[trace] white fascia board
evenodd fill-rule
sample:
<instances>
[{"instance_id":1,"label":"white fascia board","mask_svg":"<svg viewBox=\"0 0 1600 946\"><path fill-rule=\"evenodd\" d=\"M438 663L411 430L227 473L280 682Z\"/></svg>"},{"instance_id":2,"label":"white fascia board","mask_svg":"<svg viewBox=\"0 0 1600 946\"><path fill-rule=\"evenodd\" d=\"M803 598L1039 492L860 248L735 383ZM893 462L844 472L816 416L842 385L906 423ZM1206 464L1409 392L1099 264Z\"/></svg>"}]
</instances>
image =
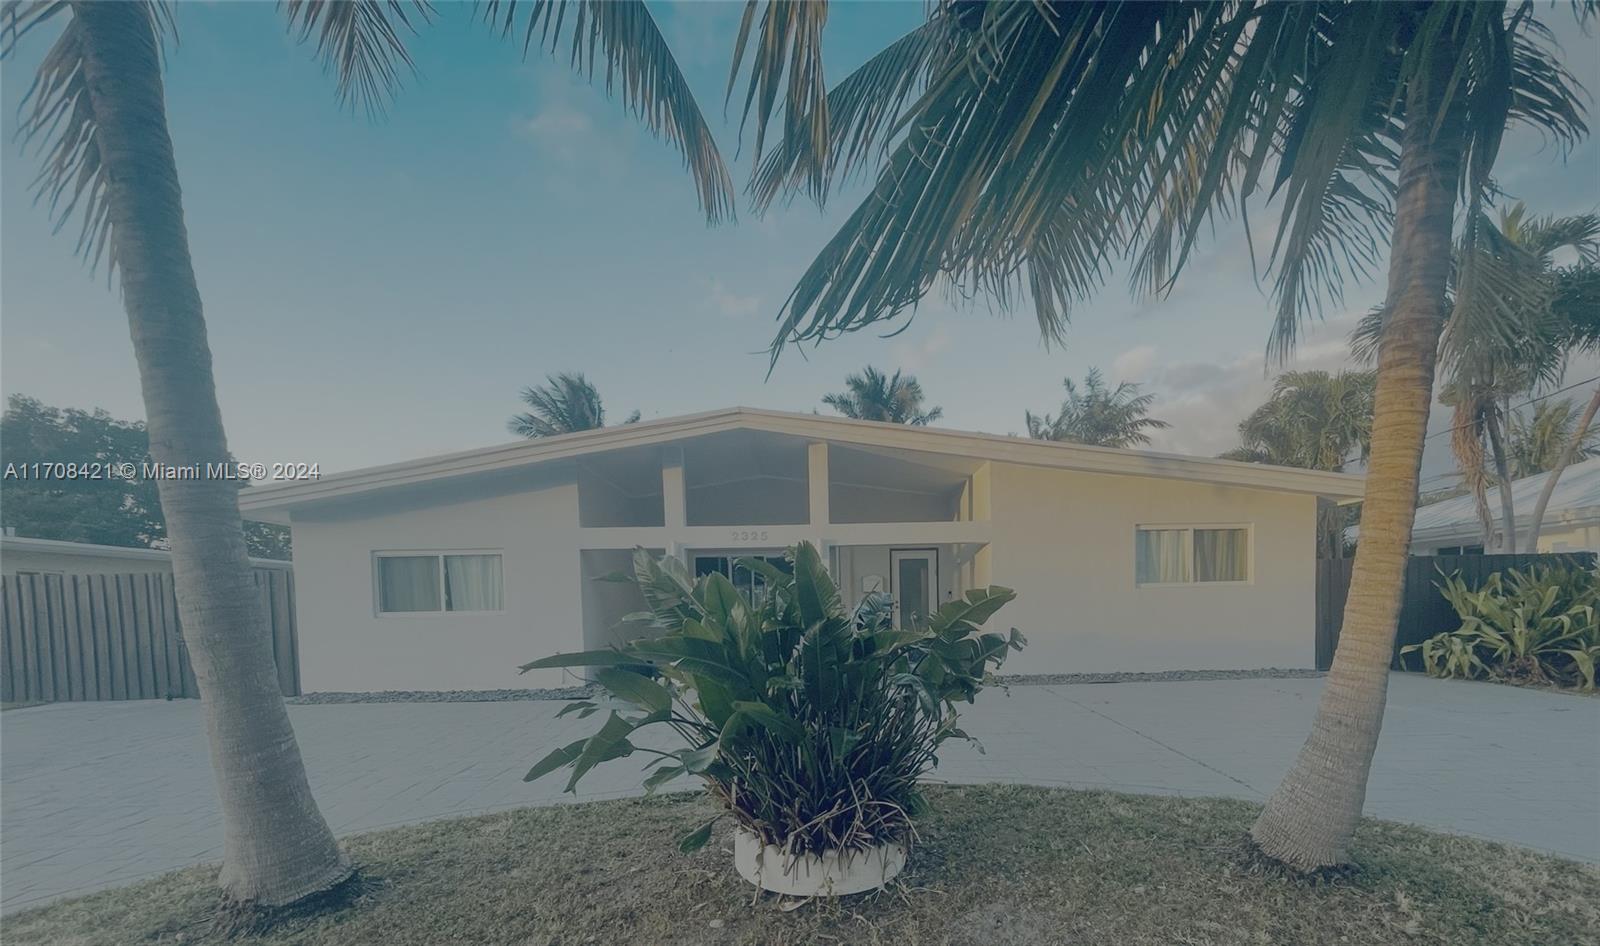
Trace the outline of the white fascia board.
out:
<instances>
[{"instance_id":1,"label":"white fascia board","mask_svg":"<svg viewBox=\"0 0 1600 946\"><path fill-rule=\"evenodd\" d=\"M253 487L240 492L241 510L258 518L265 511L467 475L506 470L606 451L658 444L725 431L754 430L852 445L882 447L1085 472L1185 480L1321 496L1347 501L1361 498L1364 480L1360 475L1285 468L1225 460L1069 444L1012 437L742 408L730 409L516 443L329 475L316 481Z\"/></svg>"}]
</instances>

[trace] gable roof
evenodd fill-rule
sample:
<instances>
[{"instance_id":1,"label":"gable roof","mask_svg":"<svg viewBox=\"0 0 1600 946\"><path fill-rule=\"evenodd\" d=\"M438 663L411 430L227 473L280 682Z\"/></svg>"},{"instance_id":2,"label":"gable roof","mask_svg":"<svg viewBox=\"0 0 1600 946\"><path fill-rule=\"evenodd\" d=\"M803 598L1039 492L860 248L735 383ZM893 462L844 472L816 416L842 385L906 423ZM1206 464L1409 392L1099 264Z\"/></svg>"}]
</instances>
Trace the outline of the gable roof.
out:
<instances>
[{"instance_id":1,"label":"gable roof","mask_svg":"<svg viewBox=\"0 0 1600 946\"><path fill-rule=\"evenodd\" d=\"M1567 467L1559 478L1544 517L1546 525L1594 520L1600 520L1600 456ZM1481 531L1472 494L1467 494L1418 508L1413 531L1413 540L1449 539L1461 536L1478 536ZM1512 485L1513 507L1519 517L1531 514L1548 474L1543 473L1515 480ZM1500 521L1500 503L1491 489L1490 508L1496 522ZM1518 522L1519 531L1526 524Z\"/></svg>"},{"instance_id":2,"label":"gable roof","mask_svg":"<svg viewBox=\"0 0 1600 946\"><path fill-rule=\"evenodd\" d=\"M514 470L619 449L660 444L726 431L753 430L843 444L880 447L1079 471L1179 479L1316 495L1343 501L1360 499L1364 481L1361 475L1286 468L1226 460L1044 441L1025 438L738 407L519 442L327 475L316 480L253 486L240 493L240 508L247 514L283 510L309 503L364 496L396 488L426 484L468 475Z\"/></svg>"}]
</instances>

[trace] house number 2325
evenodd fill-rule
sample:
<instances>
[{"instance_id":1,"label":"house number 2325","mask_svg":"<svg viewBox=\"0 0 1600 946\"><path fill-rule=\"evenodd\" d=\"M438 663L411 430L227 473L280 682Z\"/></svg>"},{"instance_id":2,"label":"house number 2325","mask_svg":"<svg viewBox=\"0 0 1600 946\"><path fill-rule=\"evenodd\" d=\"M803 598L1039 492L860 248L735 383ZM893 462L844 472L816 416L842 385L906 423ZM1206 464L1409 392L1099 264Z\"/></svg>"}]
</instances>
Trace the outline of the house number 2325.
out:
<instances>
[{"instance_id":1,"label":"house number 2325","mask_svg":"<svg viewBox=\"0 0 1600 946\"><path fill-rule=\"evenodd\" d=\"M763 541L767 540L768 534L767 530L733 530L731 533L731 540L739 542L744 542Z\"/></svg>"}]
</instances>

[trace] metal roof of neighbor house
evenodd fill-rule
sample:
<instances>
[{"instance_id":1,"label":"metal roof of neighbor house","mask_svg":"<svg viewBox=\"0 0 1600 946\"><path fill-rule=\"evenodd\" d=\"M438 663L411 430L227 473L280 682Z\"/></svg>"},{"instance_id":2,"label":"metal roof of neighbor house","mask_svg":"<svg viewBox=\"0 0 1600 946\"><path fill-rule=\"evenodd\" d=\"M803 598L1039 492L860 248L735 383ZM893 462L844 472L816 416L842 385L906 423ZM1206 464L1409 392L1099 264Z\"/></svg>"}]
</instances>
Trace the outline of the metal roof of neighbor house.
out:
<instances>
[{"instance_id":1,"label":"metal roof of neighbor house","mask_svg":"<svg viewBox=\"0 0 1600 946\"><path fill-rule=\"evenodd\" d=\"M1543 520L1546 526L1600 520L1600 456L1570 466L1560 475ZM1418 508L1413 531L1413 540L1476 536L1481 532L1472 495L1468 494ZM1513 481L1512 487L1513 507L1518 516L1530 515L1548 474L1538 474ZM1491 491L1490 506L1495 522L1499 522L1500 502Z\"/></svg>"},{"instance_id":2,"label":"metal roof of neighbor house","mask_svg":"<svg viewBox=\"0 0 1600 946\"><path fill-rule=\"evenodd\" d=\"M1317 495L1339 500L1360 499L1364 480L1360 475L1287 468L1208 458L1090 446L970 432L738 407L532 440L332 474L316 480L249 487L240 494L240 506L247 514L283 510L309 503L367 495L399 487L419 485L457 477L515 469L612 450L666 443L725 431L754 430L831 442L992 460L1086 472L1159 477Z\"/></svg>"}]
</instances>

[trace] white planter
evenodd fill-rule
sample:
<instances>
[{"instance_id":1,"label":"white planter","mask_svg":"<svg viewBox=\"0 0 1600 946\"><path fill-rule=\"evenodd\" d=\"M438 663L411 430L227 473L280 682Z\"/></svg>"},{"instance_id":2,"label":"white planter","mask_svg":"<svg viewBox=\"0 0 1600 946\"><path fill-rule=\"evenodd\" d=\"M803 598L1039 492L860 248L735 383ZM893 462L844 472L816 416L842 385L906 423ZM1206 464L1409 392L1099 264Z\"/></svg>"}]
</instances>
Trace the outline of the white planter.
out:
<instances>
[{"instance_id":1,"label":"white planter","mask_svg":"<svg viewBox=\"0 0 1600 946\"><path fill-rule=\"evenodd\" d=\"M865 892L883 887L903 869L908 855L904 844L892 843L864 850L829 851L792 858L773 845L763 845L755 835L742 828L735 828L734 865L743 878L765 890L792 896L840 896Z\"/></svg>"}]
</instances>

